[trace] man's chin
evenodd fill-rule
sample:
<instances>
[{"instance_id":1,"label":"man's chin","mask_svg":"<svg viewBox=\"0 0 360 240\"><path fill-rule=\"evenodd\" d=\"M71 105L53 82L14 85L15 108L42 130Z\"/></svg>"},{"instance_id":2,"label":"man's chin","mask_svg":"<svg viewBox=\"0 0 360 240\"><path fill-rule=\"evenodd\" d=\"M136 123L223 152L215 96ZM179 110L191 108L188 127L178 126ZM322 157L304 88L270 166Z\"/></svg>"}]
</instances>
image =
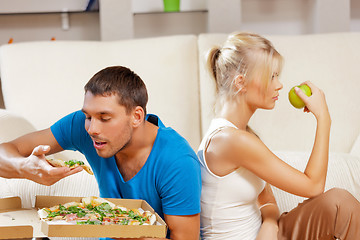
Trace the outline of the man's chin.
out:
<instances>
[{"instance_id":1,"label":"man's chin","mask_svg":"<svg viewBox=\"0 0 360 240\"><path fill-rule=\"evenodd\" d=\"M97 150L96 148L96 151L98 155L99 156L103 158L109 158L115 155L111 153L107 153Z\"/></svg>"}]
</instances>

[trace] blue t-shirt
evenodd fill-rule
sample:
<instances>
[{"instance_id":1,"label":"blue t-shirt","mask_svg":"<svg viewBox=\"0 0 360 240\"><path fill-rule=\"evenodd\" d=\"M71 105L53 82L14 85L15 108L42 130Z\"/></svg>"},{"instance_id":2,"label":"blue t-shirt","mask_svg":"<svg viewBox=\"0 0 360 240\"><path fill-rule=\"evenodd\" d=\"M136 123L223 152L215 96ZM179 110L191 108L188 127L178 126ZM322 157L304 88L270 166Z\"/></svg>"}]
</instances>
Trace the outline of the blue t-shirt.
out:
<instances>
[{"instance_id":1,"label":"blue t-shirt","mask_svg":"<svg viewBox=\"0 0 360 240\"><path fill-rule=\"evenodd\" d=\"M100 196L106 198L142 199L149 203L156 212L163 218L164 214L171 215L190 215L200 213L201 178L200 167L195 153L185 139L172 129L164 126L158 117L154 115L148 115L146 119L159 127L153 147L149 156L145 164L133 178L127 181L123 180L122 176L117 167L115 157L107 158L100 157L96 152L91 138L85 129L85 115L81 111L77 111L63 118L51 126L51 130L57 141L64 150L76 150L83 153L91 166L99 186Z\"/></svg>"}]
</instances>

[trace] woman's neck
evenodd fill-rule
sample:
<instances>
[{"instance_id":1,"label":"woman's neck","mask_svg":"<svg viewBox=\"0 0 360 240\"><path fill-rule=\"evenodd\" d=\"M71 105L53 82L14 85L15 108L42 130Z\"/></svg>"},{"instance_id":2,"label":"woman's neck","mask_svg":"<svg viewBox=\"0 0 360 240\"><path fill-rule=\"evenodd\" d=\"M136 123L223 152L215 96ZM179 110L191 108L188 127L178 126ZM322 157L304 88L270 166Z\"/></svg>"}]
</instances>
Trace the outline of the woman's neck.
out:
<instances>
[{"instance_id":1,"label":"woman's neck","mask_svg":"<svg viewBox=\"0 0 360 240\"><path fill-rule=\"evenodd\" d=\"M239 129L246 130L246 126L247 126L249 121L253 114L254 114L255 110L252 110L249 106L245 104L237 103L234 101L233 101L226 102L220 112L219 116L226 119L232 123Z\"/></svg>"}]
</instances>

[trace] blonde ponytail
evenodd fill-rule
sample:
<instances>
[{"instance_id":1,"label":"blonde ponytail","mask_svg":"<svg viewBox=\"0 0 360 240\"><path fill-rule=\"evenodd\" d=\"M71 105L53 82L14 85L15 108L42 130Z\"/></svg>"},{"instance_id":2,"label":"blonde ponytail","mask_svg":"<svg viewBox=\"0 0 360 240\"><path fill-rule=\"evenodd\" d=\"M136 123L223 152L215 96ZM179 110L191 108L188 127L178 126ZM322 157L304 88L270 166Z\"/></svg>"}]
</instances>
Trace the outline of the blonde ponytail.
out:
<instances>
[{"instance_id":1,"label":"blonde ponytail","mask_svg":"<svg viewBox=\"0 0 360 240\"><path fill-rule=\"evenodd\" d=\"M217 79L217 72L216 63L220 53L220 48L218 47L212 47L214 48L210 49L207 55L207 67L211 75L215 81L216 86L217 88L217 83L216 85Z\"/></svg>"}]
</instances>

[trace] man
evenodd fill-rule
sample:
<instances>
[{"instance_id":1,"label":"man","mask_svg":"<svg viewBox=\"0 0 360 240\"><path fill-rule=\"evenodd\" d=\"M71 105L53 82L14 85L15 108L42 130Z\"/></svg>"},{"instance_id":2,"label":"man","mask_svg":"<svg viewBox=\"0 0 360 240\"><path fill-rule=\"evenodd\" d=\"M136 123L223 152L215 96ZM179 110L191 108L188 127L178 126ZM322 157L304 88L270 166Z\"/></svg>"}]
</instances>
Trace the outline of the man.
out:
<instances>
[{"instance_id":1,"label":"man","mask_svg":"<svg viewBox=\"0 0 360 240\"><path fill-rule=\"evenodd\" d=\"M73 113L63 118L47 129L26 135L7 143L0 144L0 174L4 177L23 177L39 183L52 184L62 178L82 170L78 168L71 171L64 168L53 168L46 163L45 155L55 153L64 150L77 150L84 154L92 168L98 183L101 197L116 198L145 199L160 216L164 218L169 228L171 240L183 240L198 239L200 222L199 218L201 185L200 168L194 152L185 139L170 128L165 127L156 115L146 115L146 106L148 98L145 85L139 76L127 68L119 66L105 68L95 74L85 86L85 96L82 110Z\"/></svg>"}]
</instances>

